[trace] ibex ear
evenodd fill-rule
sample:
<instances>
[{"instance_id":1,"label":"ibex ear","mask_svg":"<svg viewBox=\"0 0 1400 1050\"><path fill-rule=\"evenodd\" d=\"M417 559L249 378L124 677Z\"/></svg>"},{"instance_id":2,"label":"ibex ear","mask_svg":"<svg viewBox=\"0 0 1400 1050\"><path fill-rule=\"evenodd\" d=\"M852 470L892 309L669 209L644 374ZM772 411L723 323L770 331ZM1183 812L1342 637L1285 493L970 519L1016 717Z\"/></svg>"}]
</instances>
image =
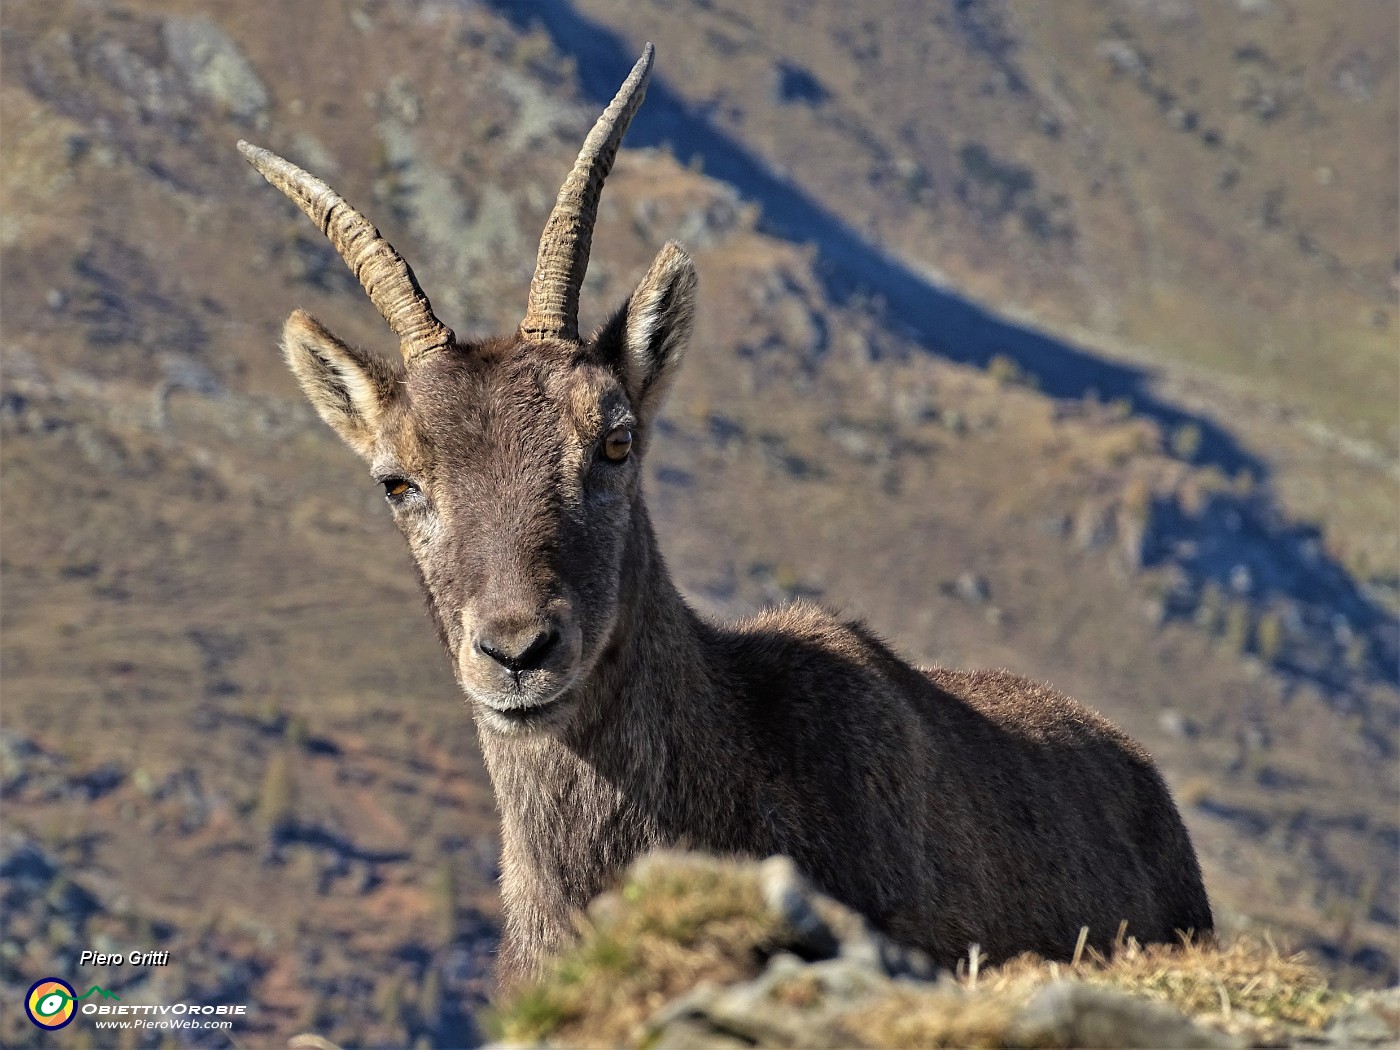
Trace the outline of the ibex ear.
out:
<instances>
[{"instance_id":1,"label":"ibex ear","mask_svg":"<svg viewBox=\"0 0 1400 1050\"><path fill-rule=\"evenodd\" d=\"M616 362L628 394L644 420L654 415L676 373L676 369L692 331L698 276L692 259L677 243L666 243L626 303L596 336L600 348Z\"/></svg>"},{"instance_id":2,"label":"ibex ear","mask_svg":"<svg viewBox=\"0 0 1400 1050\"><path fill-rule=\"evenodd\" d=\"M370 456L386 411L397 394L400 373L397 364L344 343L306 312L297 309L284 325L283 342L286 359L306 395L319 414L350 447L366 458Z\"/></svg>"}]
</instances>

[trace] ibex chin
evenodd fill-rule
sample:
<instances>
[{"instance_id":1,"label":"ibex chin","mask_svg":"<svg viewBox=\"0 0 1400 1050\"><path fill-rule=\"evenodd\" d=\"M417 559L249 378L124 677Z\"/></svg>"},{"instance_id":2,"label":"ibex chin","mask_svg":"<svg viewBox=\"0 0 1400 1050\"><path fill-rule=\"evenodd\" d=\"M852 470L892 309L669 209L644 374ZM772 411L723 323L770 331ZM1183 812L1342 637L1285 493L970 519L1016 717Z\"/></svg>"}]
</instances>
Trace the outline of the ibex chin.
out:
<instances>
[{"instance_id":1,"label":"ibex chin","mask_svg":"<svg viewBox=\"0 0 1400 1050\"><path fill-rule=\"evenodd\" d=\"M503 977L529 974L572 937L571 917L642 852L668 845L752 857L786 853L821 888L864 914L879 930L950 965L975 942L990 959L1029 950L1064 958L1086 925L1093 945L1110 945L1123 920L1141 942L1211 931L1212 916L1193 848L1170 795L1148 755L1108 722L1052 689L1002 671L916 670L863 627L808 604L767 611L737 624L710 624L690 609L668 576L642 497L642 466L693 324L697 278L693 260L674 242L664 246L627 301L590 337L579 336L578 305L602 185L647 83L654 51L650 45L587 138L544 229L524 320L513 335L465 342L438 320L409 266L366 219L324 183L278 156L240 141L241 153L326 233L401 342L402 366L346 344L301 310L284 327L285 357L319 415L368 463L412 552L433 618L476 722L502 818Z\"/></svg>"}]
</instances>

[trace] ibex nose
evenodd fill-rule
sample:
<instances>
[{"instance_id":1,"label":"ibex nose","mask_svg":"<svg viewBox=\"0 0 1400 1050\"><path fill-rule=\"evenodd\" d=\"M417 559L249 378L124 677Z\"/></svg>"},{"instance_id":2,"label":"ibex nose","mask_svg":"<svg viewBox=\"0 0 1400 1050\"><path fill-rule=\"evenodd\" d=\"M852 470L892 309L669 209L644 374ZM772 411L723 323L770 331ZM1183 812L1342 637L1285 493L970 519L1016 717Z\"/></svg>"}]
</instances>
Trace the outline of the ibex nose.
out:
<instances>
[{"instance_id":1,"label":"ibex nose","mask_svg":"<svg viewBox=\"0 0 1400 1050\"><path fill-rule=\"evenodd\" d=\"M561 636L558 627L552 624L532 634L530 631L493 633L484 631L475 641L475 646L479 652L505 667L514 676L518 677L521 672L540 668L558 644Z\"/></svg>"}]
</instances>

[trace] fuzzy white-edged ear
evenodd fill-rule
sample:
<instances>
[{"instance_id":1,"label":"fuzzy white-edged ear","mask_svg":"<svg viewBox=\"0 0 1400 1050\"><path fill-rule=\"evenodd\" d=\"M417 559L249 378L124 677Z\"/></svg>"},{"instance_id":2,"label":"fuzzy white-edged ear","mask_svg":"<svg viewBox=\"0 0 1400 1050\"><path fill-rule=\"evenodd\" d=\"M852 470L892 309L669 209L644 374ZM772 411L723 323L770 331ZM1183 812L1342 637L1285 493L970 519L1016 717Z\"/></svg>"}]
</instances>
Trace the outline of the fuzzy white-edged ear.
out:
<instances>
[{"instance_id":1,"label":"fuzzy white-edged ear","mask_svg":"<svg viewBox=\"0 0 1400 1050\"><path fill-rule=\"evenodd\" d=\"M621 311L605 326L598 338L616 341L620 344L612 348L629 395L644 417L652 416L668 389L692 331L698 278L693 260L677 243L669 242L663 247Z\"/></svg>"},{"instance_id":2,"label":"fuzzy white-edged ear","mask_svg":"<svg viewBox=\"0 0 1400 1050\"><path fill-rule=\"evenodd\" d=\"M400 365L344 343L305 311L297 310L288 318L283 331L283 348L288 363L306 395L318 413L350 447L364 457L370 456L384 416L398 389Z\"/></svg>"}]
</instances>

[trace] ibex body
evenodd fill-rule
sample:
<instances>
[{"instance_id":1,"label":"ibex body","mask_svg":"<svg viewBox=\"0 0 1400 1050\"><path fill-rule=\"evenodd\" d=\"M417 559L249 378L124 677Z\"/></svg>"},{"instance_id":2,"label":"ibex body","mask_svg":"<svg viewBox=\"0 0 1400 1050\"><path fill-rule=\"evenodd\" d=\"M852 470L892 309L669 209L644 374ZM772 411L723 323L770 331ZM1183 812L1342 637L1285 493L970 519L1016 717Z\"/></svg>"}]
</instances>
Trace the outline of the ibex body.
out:
<instances>
[{"instance_id":1,"label":"ibex body","mask_svg":"<svg viewBox=\"0 0 1400 1050\"><path fill-rule=\"evenodd\" d=\"M814 881L897 939L949 964L975 942L992 958L1028 949L1063 957L1087 924L1093 944L1109 943L1123 919L1140 940L1171 940L1178 931L1208 932L1213 922L1194 853L1175 806L1148 756L1109 724L1055 691L1003 672L916 671L859 625L802 604L729 626L706 623L685 604L667 574L642 500L641 464L692 324L696 274L688 255L668 243L623 307L591 337L579 338L576 311L599 194L626 125L640 103L651 61L650 47L587 140L546 227L525 321L511 337L464 342L438 321L407 265L369 223L325 185L276 156L240 143L245 155L324 229L402 341L403 366L347 346L301 311L287 321L284 346L292 369L320 414L370 465L409 544L441 637L475 717L503 819L504 973L528 973L571 936L571 916L644 850L671 845L753 856L789 854Z\"/></svg>"}]
</instances>

